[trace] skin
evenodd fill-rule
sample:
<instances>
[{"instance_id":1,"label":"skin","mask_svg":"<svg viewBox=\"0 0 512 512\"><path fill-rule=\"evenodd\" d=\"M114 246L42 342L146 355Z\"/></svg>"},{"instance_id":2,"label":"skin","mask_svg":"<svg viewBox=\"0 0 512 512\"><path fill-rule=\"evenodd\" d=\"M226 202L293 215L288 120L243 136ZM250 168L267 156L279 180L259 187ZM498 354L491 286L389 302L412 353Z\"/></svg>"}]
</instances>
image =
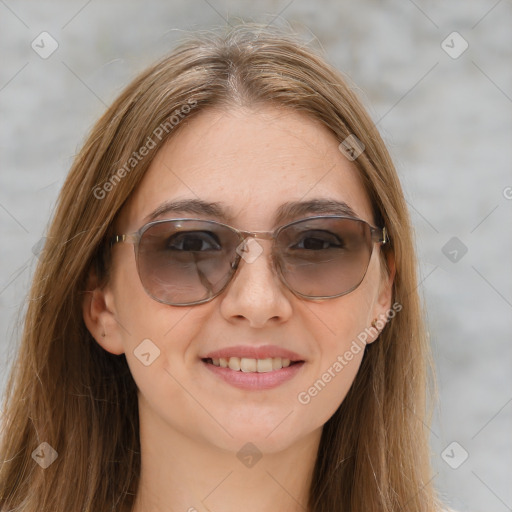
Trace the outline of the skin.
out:
<instances>
[{"instance_id":1,"label":"skin","mask_svg":"<svg viewBox=\"0 0 512 512\"><path fill-rule=\"evenodd\" d=\"M209 303L188 307L166 306L146 295L137 273L132 244L117 244L113 250L112 274L107 285L100 289L91 274L92 291L84 301L84 318L90 332L104 349L115 354L125 354L138 389L142 467L140 484L134 512L153 512L222 510L226 512L274 510L291 511L304 510L323 425L340 405L353 382L363 355L362 350L305 406L296 397L311 386L347 349L359 333L390 308L394 262L388 261L392 274L383 275L379 260L380 246L375 246L365 279L357 289L343 297L315 302L297 298L280 281L270 266L270 241L260 241L264 253L252 263L242 263L237 276L222 294ZM259 106L255 109L236 107L228 111L206 110L190 121L160 151L119 217L117 233L132 233L146 223L145 217L165 200L191 198L221 202L229 207L232 215L229 225L246 230L272 230L275 210L284 202L320 198L342 200L349 204L359 217L374 225L371 206L354 165L338 151L339 141L321 124L298 112ZM274 344L299 353L306 362L298 375L275 389L260 391L241 390L223 382L207 370L199 357L213 350L240 344ZM150 366L144 366L132 352L147 337L159 348L161 354ZM252 442L263 456L252 468L242 464L235 454L248 442ZM172 213L161 218L180 217Z\"/></svg>"}]
</instances>

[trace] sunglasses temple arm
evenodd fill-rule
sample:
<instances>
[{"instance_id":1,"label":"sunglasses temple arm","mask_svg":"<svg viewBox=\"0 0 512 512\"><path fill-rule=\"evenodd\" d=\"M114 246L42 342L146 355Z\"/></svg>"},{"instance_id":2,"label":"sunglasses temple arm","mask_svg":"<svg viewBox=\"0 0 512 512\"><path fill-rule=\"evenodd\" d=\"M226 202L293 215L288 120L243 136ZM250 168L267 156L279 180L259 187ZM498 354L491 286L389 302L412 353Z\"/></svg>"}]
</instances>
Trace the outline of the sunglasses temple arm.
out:
<instances>
[{"instance_id":1,"label":"sunglasses temple arm","mask_svg":"<svg viewBox=\"0 0 512 512\"><path fill-rule=\"evenodd\" d=\"M372 228L372 238L374 242L379 243L385 244L389 242L390 240L386 227L382 227L384 228Z\"/></svg>"},{"instance_id":2,"label":"sunglasses temple arm","mask_svg":"<svg viewBox=\"0 0 512 512\"><path fill-rule=\"evenodd\" d=\"M111 247L117 243L129 243L136 244L138 241L139 237L138 233L134 233L132 234L114 235L110 240L110 245Z\"/></svg>"}]
</instances>

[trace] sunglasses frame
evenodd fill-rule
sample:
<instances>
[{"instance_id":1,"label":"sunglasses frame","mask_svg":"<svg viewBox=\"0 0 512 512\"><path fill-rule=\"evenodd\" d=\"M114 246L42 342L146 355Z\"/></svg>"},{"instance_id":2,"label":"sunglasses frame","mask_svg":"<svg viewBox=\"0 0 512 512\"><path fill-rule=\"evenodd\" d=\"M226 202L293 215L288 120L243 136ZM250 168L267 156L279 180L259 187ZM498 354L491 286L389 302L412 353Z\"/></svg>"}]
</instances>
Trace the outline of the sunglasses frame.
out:
<instances>
[{"instance_id":1,"label":"sunglasses frame","mask_svg":"<svg viewBox=\"0 0 512 512\"><path fill-rule=\"evenodd\" d=\"M208 219L188 218L179 218L161 219L149 222L135 232L129 234L115 235L111 238L110 243L111 248L118 243L132 243L134 248L137 270L142 285L148 295L154 300L161 303L174 306L188 306L197 305L209 302L222 293L233 280L237 274L242 256L236 251L236 257L231 266L233 270L227 281L218 292L204 299L185 303L170 303L153 296L146 288L140 275L139 266L139 247L140 241L145 232L153 226L168 222L192 221L199 222L206 222L226 228L236 234L239 240L238 248L250 238L275 241L281 231L293 225L310 220L325 219L343 219L361 222L369 227L371 235L372 247L365 271L360 281L350 289L339 294L326 296L309 296L296 291L289 285L284 276L280 264L276 261L274 251L275 243L272 247L272 257L274 261L274 265L281 281L292 293L300 298L313 301L317 301L335 298L348 294L357 288L362 282L367 272L375 244L388 244L390 240L386 227L379 228L372 225L366 221L357 217L340 215L321 215L302 218L280 226L272 231L253 231L241 230L218 221Z\"/></svg>"}]
</instances>

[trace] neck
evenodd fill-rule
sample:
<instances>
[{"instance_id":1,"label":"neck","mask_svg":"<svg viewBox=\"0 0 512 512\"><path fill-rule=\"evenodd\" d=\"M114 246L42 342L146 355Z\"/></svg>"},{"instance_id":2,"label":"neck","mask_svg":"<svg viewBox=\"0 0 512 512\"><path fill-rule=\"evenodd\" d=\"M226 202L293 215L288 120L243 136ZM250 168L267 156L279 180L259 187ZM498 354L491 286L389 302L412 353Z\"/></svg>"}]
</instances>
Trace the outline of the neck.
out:
<instances>
[{"instance_id":1,"label":"neck","mask_svg":"<svg viewBox=\"0 0 512 512\"><path fill-rule=\"evenodd\" d=\"M238 450L227 450L188 436L182 432L178 432L147 411L142 415L140 410L141 472L136 500L132 512L169 512L173 511L200 512L219 510L226 512L259 512L273 510L284 512L302 512L306 511L313 470L321 435L321 428L292 445L271 453L251 452L250 448L242 448L245 443L241 442Z\"/></svg>"}]
</instances>

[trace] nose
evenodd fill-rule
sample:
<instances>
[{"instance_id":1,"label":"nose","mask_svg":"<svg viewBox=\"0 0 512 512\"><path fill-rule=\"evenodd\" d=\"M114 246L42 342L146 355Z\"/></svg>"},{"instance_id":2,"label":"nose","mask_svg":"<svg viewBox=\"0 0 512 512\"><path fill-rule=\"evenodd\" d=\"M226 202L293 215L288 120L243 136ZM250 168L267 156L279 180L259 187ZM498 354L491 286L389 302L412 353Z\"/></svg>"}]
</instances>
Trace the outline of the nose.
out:
<instances>
[{"instance_id":1,"label":"nose","mask_svg":"<svg viewBox=\"0 0 512 512\"><path fill-rule=\"evenodd\" d=\"M248 239L236 274L221 298L221 314L229 321L248 321L251 327L263 327L270 323L275 324L282 323L289 319L292 313L292 305L290 301L295 297L284 285L279 278L272 262L271 253L271 240L262 240Z\"/></svg>"}]
</instances>

